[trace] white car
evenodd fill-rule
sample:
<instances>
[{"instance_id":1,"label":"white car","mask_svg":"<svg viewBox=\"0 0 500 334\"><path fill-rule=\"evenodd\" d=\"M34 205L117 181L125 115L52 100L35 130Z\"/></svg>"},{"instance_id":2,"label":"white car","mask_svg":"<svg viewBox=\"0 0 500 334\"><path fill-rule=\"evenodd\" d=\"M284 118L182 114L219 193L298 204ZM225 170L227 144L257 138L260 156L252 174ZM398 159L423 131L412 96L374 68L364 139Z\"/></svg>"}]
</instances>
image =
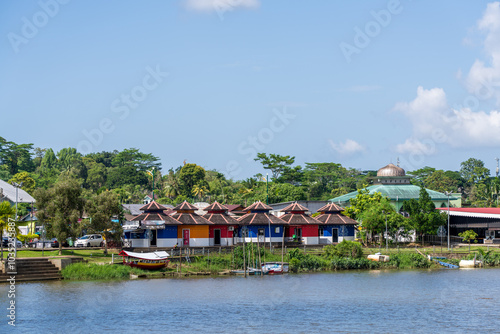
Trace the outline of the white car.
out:
<instances>
[{"instance_id":1,"label":"white car","mask_svg":"<svg viewBox=\"0 0 500 334\"><path fill-rule=\"evenodd\" d=\"M102 246L104 245L104 241L103 237L99 234L89 234L91 235L86 235L82 237L77 239L75 242L75 246L78 247L97 247Z\"/></svg>"}]
</instances>

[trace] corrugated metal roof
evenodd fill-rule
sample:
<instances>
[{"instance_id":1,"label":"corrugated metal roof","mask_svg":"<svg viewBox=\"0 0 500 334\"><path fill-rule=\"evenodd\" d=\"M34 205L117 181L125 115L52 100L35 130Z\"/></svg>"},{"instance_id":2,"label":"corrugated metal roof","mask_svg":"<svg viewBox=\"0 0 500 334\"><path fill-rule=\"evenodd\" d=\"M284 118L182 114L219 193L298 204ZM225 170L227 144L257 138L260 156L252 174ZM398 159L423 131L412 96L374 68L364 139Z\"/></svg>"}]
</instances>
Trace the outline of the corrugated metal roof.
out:
<instances>
[{"instance_id":1,"label":"corrugated metal roof","mask_svg":"<svg viewBox=\"0 0 500 334\"><path fill-rule=\"evenodd\" d=\"M413 185L372 185L367 188L371 194L378 192L394 201L402 201L412 199L418 199L419 197L420 187ZM356 191L328 200L335 203L345 203L350 201L350 199L355 197L359 193ZM441 200L448 200L448 198L445 194L435 191L429 189L425 189L428 193L432 200L436 201ZM457 198L450 196L450 200L456 200Z\"/></svg>"},{"instance_id":2,"label":"corrugated metal roof","mask_svg":"<svg viewBox=\"0 0 500 334\"><path fill-rule=\"evenodd\" d=\"M8 200L14 203L16 202L16 187L2 180L0 180L0 187L2 194L2 200L4 196L5 198L9 199ZM20 203L29 203L36 202L36 200L29 194L25 191L20 188L18 189L18 193L17 202Z\"/></svg>"},{"instance_id":3,"label":"corrugated metal roof","mask_svg":"<svg viewBox=\"0 0 500 334\"><path fill-rule=\"evenodd\" d=\"M500 218L500 208L449 208L450 213L450 216L463 216L467 217L486 218ZM448 208L437 208L440 210L447 213L448 212Z\"/></svg>"}]
</instances>

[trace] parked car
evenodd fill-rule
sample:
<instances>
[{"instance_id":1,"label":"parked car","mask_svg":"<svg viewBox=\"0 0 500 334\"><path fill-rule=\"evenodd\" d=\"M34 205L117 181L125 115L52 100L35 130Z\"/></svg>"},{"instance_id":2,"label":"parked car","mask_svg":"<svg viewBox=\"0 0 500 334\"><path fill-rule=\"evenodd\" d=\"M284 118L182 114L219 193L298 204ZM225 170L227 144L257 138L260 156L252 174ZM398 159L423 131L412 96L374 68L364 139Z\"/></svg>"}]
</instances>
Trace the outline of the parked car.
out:
<instances>
[{"instance_id":1,"label":"parked car","mask_svg":"<svg viewBox=\"0 0 500 334\"><path fill-rule=\"evenodd\" d=\"M9 240L9 238L7 237L3 237L2 240L2 246L7 248L9 245L8 246ZM23 245L22 242L16 239L17 246L16 247L17 249L22 248Z\"/></svg>"},{"instance_id":2,"label":"parked car","mask_svg":"<svg viewBox=\"0 0 500 334\"><path fill-rule=\"evenodd\" d=\"M90 235L86 235L82 237L77 239L75 242L75 246L78 247L96 247L103 246L104 244L104 240L101 234L91 234Z\"/></svg>"},{"instance_id":3,"label":"parked car","mask_svg":"<svg viewBox=\"0 0 500 334\"><path fill-rule=\"evenodd\" d=\"M45 248L57 248L59 247L59 243L57 239L58 238L51 238L53 239L43 241L44 245L43 246ZM32 241L28 243L27 242L27 247L34 248L38 247L40 248L42 247L42 240L40 239L36 241ZM64 242L62 243L63 247L68 247L70 238L69 238Z\"/></svg>"}]
</instances>

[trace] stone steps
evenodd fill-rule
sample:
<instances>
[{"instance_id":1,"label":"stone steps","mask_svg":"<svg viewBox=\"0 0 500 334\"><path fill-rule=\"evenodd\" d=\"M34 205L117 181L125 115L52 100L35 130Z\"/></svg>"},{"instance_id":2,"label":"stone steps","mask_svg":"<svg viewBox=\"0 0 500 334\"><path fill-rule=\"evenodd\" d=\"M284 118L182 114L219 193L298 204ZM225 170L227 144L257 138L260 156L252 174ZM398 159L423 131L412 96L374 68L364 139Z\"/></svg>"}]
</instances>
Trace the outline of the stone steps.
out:
<instances>
[{"instance_id":1,"label":"stone steps","mask_svg":"<svg viewBox=\"0 0 500 334\"><path fill-rule=\"evenodd\" d=\"M49 280L58 280L62 279L59 269L46 258L27 258L23 259L16 259L17 270L17 274L15 276L15 281L26 281ZM0 283L7 283L11 275L5 274L0 274Z\"/></svg>"}]
</instances>

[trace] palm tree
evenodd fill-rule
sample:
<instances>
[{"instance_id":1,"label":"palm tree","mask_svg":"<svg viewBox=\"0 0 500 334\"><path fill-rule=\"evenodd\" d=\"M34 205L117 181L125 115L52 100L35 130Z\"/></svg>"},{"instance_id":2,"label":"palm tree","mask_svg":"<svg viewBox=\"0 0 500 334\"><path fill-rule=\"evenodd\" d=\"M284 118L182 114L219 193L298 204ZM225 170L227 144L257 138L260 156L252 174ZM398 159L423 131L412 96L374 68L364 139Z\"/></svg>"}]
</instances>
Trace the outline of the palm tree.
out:
<instances>
[{"instance_id":1,"label":"palm tree","mask_svg":"<svg viewBox=\"0 0 500 334\"><path fill-rule=\"evenodd\" d=\"M201 199L206 192L207 192L207 188L205 186L199 185L195 185L192 189L192 191L193 195L198 196L201 202Z\"/></svg>"},{"instance_id":2,"label":"palm tree","mask_svg":"<svg viewBox=\"0 0 500 334\"><path fill-rule=\"evenodd\" d=\"M15 208L7 201L5 201L0 203L0 235L3 239L3 234L4 230L8 228L8 226L9 218L15 215ZM3 261L3 240L1 240L0 243L0 257ZM16 233L18 230L17 225L16 227L15 225Z\"/></svg>"},{"instance_id":3,"label":"palm tree","mask_svg":"<svg viewBox=\"0 0 500 334\"><path fill-rule=\"evenodd\" d=\"M245 206L247 206L247 199L253 192L253 188L248 188L244 187L239 190L240 195L241 194L242 194L242 198L246 199L245 200Z\"/></svg>"}]
</instances>

